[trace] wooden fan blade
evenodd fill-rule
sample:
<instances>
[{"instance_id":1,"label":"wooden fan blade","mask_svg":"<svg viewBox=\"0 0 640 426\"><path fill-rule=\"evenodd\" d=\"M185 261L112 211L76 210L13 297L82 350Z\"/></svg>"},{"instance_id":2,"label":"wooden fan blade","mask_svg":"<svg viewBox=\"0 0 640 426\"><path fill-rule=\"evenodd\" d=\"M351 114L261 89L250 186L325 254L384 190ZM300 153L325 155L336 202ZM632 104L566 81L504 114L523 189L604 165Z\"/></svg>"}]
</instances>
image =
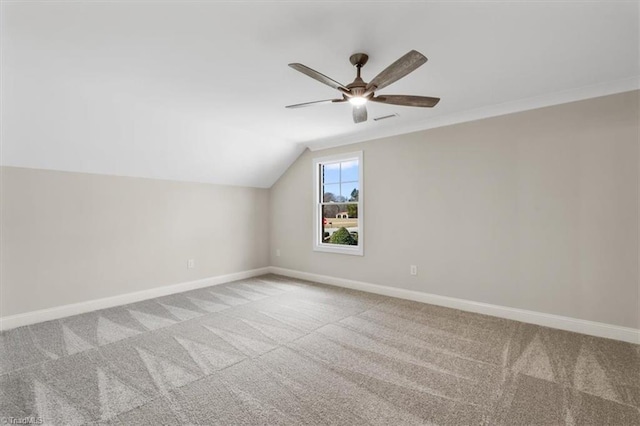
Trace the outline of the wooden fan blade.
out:
<instances>
[{"instance_id":1,"label":"wooden fan blade","mask_svg":"<svg viewBox=\"0 0 640 426\"><path fill-rule=\"evenodd\" d=\"M365 105L361 105L359 106L353 106L353 117L354 123L359 123L368 121L367 120L367 110Z\"/></svg>"},{"instance_id":2,"label":"wooden fan blade","mask_svg":"<svg viewBox=\"0 0 640 426\"><path fill-rule=\"evenodd\" d=\"M415 50L412 50L397 60L380 73L372 80L367 84L366 91L367 93L384 88L407 75L422 65L427 62L427 58L423 55Z\"/></svg>"},{"instance_id":3,"label":"wooden fan blade","mask_svg":"<svg viewBox=\"0 0 640 426\"><path fill-rule=\"evenodd\" d=\"M325 100L315 101L297 104L291 105L286 106L285 108L298 108L316 105L331 103L335 103L346 102L346 100L344 99L328 99L330 100Z\"/></svg>"},{"instance_id":4,"label":"wooden fan blade","mask_svg":"<svg viewBox=\"0 0 640 426\"><path fill-rule=\"evenodd\" d=\"M370 101L388 104L399 105L403 106L424 107L434 107L440 100L440 98L419 96L401 95L383 95L371 98Z\"/></svg>"},{"instance_id":5,"label":"wooden fan blade","mask_svg":"<svg viewBox=\"0 0 640 426\"><path fill-rule=\"evenodd\" d=\"M342 92L346 91L346 92L350 91L344 85L302 64L298 63L292 63L288 66L320 82Z\"/></svg>"}]
</instances>

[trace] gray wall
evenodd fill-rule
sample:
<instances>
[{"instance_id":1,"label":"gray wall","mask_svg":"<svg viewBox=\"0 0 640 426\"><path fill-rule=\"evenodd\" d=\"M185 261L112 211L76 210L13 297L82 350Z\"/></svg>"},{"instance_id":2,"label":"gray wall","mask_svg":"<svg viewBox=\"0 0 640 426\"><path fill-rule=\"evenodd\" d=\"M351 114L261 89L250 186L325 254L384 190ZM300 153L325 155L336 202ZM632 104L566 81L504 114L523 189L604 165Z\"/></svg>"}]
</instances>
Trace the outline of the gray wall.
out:
<instances>
[{"instance_id":1,"label":"gray wall","mask_svg":"<svg viewBox=\"0 0 640 426\"><path fill-rule=\"evenodd\" d=\"M271 265L465 299L631 327L639 327L638 240L638 92L625 93L383 139L327 150L304 153L271 189ZM312 252L313 218L312 158L356 150L363 150L366 219L364 257ZM418 276L409 276L409 264L418 264ZM281 257L275 257L275 249L281 249Z\"/></svg>"},{"instance_id":2,"label":"gray wall","mask_svg":"<svg viewBox=\"0 0 640 426\"><path fill-rule=\"evenodd\" d=\"M640 189L638 135L638 92L632 92L315 152L305 152L270 190L5 167L1 167L2 235L0 317L272 265L303 271L631 327L640 327L638 264L638 202ZM312 252L312 157L363 149L366 192L366 244L364 257ZM409 276L409 264L419 265L418 277ZM196 259L196 269L186 268L188 258Z\"/></svg>"},{"instance_id":3,"label":"gray wall","mask_svg":"<svg viewBox=\"0 0 640 426\"><path fill-rule=\"evenodd\" d=\"M240 187L225 186L6 167L1 167L2 236L0 316L8 316L40 309L133 292L203 278L268 266L268 190ZM195 259L196 268L187 270L187 259Z\"/></svg>"}]
</instances>

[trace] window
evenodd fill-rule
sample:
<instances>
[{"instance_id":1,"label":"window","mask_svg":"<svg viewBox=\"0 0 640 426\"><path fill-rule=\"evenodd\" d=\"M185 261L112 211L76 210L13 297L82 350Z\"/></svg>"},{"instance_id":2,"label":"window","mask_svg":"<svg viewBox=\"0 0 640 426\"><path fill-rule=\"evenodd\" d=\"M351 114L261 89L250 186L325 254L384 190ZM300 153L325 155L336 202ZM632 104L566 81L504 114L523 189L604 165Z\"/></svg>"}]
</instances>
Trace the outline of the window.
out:
<instances>
[{"instance_id":1,"label":"window","mask_svg":"<svg viewBox=\"0 0 640 426\"><path fill-rule=\"evenodd\" d=\"M315 227L314 250L319 251L358 255L363 255L363 173L362 152L353 153L314 159L315 191L314 205L315 213Z\"/></svg>"}]
</instances>

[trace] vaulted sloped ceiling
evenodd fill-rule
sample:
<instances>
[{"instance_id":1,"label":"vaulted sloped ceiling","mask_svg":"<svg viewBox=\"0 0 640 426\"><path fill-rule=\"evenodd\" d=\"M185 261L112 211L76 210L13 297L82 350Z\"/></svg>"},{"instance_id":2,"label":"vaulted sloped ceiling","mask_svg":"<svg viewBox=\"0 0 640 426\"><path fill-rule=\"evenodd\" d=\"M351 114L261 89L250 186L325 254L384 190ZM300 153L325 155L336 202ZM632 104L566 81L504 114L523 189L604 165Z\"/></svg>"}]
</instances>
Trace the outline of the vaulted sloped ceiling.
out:
<instances>
[{"instance_id":1,"label":"vaulted sloped ceiling","mask_svg":"<svg viewBox=\"0 0 640 426\"><path fill-rule=\"evenodd\" d=\"M347 143L558 102L637 88L639 71L638 2L510 2L418 3L272 2L32 2L2 2L2 165L261 187L269 187L307 146L314 148ZM348 104L326 105L286 111L285 105L334 97L334 91L287 67L289 62L301 62L345 84L354 79L355 71L347 59L355 52L366 52L371 57L362 74L366 81L411 48L426 54L430 62L382 92L390 94L413 94L442 97L434 110L369 104L369 118L397 113L396 119L354 125Z\"/></svg>"}]
</instances>

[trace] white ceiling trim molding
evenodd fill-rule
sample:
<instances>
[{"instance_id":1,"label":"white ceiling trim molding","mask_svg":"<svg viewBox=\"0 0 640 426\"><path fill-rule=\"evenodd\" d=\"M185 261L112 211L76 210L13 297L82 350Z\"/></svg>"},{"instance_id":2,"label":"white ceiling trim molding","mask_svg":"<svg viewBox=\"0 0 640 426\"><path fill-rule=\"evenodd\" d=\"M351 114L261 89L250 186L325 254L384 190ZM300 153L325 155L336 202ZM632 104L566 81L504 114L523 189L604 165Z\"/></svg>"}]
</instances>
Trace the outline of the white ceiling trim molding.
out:
<instances>
[{"instance_id":1,"label":"white ceiling trim molding","mask_svg":"<svg viewBox=\"0 0 640 426\"><path fill-rule=\"evenodd\" d=\"M338 138L327 138L303 143L303 145L314 151L347 145L377 139L394 136L456 124L520 112L577 101L631 91L640 89L640 75L634 77L566 90L516 101L492 105L476 109L431 118L418 122L408 123L385 129L374 129L360 133Z\"/></svg>"}]
</instances>

